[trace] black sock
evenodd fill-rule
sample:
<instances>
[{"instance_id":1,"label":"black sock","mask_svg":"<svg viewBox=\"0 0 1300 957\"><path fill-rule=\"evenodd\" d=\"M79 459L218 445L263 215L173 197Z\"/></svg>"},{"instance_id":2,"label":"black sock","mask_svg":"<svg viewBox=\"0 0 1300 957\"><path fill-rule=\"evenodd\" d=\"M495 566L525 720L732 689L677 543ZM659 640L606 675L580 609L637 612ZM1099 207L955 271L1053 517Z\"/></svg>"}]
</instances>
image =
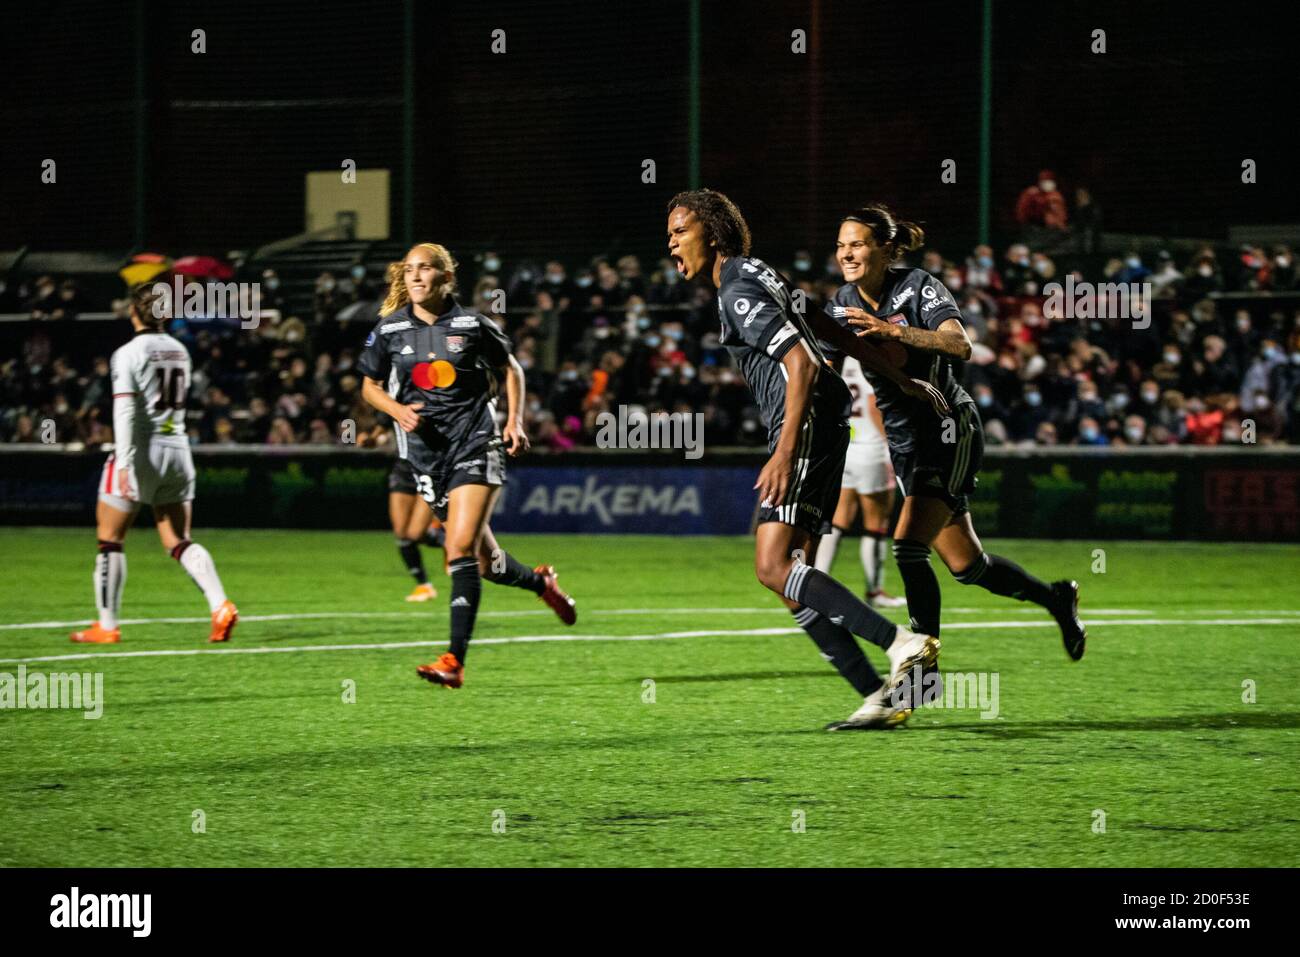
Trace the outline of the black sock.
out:
<instances>
[{"instance_id":1,"label":"black sock","mask_svg":"<svg viewBox=\"0 0 1300 957\"><path fill-rule=\"evenodd\" d=\"M504 549L498 548L493 554L486 577L491 582L495 584L525 589L539 595L544 591L545 585L543 576L519 562Z\"/></svg>"},{"instance_id":2,"label":"black sock","mask_svg":"<svg viewBox=\"0 0 1300 957\"><path fill-rule=\"evenodd\" d=\"M481 595L481 579L477 557L464 557L451 562L449 568L451 579L450 622L450 651L463 666L468 644L472 634Z\"/></svg>"},{"instance_id":3,"label":"black sock","mask_svg":"<svg viewBox=\"0 0 1300 957\"><path fill-rule=\"evenodd\" d=\"M418 584L426 584L428 579L417 543L409 539L401 538L396 540L399 553L408 571Z\"/></svg>"},{"instance_id":4,"label":"black sock","mask_svg":"<svg viewBox=\"0 0 1300 957\"><path fill-rule=\"evenodd\" d=\"M796 621L810 637L822 653L859 694L865 698L882 686L883 682L854 638L845 628L832 623L812 608L802 607L790 610Z\"/></svg>"},{"instance_id":5,"label":"black sock","mask_svg":"<svg viewBox=\"0 0 1300 957\"><path fill-rule=\"evenodd\" d=\"M959 583L978 585L995 594L1023 601L1031 601L1043 607L1050 606L1053 596L1049 586L1025 571L1015 563L1007 559L982 553L979 559L968 568L953 575Z\"/></svg>"},{"instance_id":6,"label":"black sock","mask_svg":"<svg viewBox=\"0 0 1300 957\"><path fill-rule=\"evenodd\" d=\"M843 585L824 573L808 565L796 562L790 573L783 590L785 597L815 610L836 624L884 649L888 648L893 641L898 627L873 610Z\"/></svg>"},{"instance_id":7,"label":"black sock","mask_svg":"<svg viewBox=\"0 0 1300 957\"><path fill-rule=\"evenodd\" d=\"M912 631L938 637L940 628L941 596L938 580L929 562L930 547L918 541L905 539L893 541L893 551L904 585Z\"/></svg>"}]
</instances>

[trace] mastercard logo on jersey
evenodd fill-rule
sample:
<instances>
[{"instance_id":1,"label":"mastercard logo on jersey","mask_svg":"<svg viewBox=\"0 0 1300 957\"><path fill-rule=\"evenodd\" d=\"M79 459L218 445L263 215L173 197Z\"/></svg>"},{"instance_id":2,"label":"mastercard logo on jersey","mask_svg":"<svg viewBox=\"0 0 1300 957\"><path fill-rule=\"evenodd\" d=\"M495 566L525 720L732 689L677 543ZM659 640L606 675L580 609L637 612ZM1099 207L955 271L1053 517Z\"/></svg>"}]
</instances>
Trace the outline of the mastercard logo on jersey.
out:
<instances>
[{"instance_id":1,"label":"mastercard logo on jersey","mask_svg":"<svg viewBox=\"0 0 1300 957\"><path fill-rule=\"evenodd\" d=\"M412 382L420 389L429 390L448 387L455 381L456 375L455 367L444 359L433 362L422 362L415 365L411 373Z\"/></svg>"}]
</instances>

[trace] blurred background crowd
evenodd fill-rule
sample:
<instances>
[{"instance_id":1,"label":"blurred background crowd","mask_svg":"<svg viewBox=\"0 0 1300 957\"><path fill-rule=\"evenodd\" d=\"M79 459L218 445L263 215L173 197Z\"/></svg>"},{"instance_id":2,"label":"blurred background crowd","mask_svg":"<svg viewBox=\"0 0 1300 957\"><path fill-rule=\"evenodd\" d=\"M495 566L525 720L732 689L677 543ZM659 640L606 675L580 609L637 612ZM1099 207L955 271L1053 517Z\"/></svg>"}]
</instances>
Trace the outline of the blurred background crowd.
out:
<instances>
[{"instance_id":1,"label":"blurred background crowd","mask_svg":"<svg viewBox=\"0 0 1300 957\"><path fill-rule=\"evenodd\" d=\"M1107 251L1100 249L1101 212L1085 188L1067 201L1046 169L1014 204L1021 240L997 249L983 245L963 250L929 245L908 261L940 279L954 295L975 349L965 368L966 387L978 404L990 444L1029 446L1300 443L1300 280L1293 250L1287 245ZM593 444L598 414L624 405L634 410L703 412L706 442L716 446L762 445L767 440L747 388L720 343L714 289L681 282L668 260L646 261L634 255L600 256L583 263L518 260L487 250L461 263L459 298L503 326L527 375L526 424L536 447L559 452ZM322 271L311 286L310 309L290 309L275 270L255 271L266 315L255 330L221 323L174 320L170 330L190 348L195 363L189 415L191 441L209 444L338 444L353 436L360 445L391 445L390 424L362 401L355 360L386 290L379 264L359 262L340 272ZM93 356L63 348L80 313L124 310L123 301L95 302L73 277L10 277L0 287L0 312L23 324L16 351L0 364L0 441L39 442L51 422L57 440L97 445L112 440L108 348ZM1126 318L1069 318L1045 307L1044 286L1071 277L1078 283L1148 283L1151 296L1149 326ZM807 294L808 309L819 309L842 281L833 254L764 250L755 249Z\"/></svg>"}]
</instances>

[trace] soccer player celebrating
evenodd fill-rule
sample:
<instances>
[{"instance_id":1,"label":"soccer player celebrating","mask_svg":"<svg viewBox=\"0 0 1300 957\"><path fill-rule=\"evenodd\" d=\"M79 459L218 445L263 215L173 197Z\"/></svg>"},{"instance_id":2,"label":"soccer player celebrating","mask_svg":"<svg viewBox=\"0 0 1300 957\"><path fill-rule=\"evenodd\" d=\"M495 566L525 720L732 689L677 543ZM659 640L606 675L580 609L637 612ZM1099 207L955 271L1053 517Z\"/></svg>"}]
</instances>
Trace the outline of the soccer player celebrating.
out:
<instances>
[{"instance_id":1,"label":"soccer player celebrating","mask_svg":"<svg viewBox=\"0 0 1300 957\"><path fill-rule=\"evenodd\" d=\"M668 251L677 270L687 281L703 276L717 286L722 342L748 382L769 433L769 459L756 481L760 502L754 564L760 582L781 597L798 623L864 700L862 707L835 728L891 727L906 719L911 710L894 706L890 699L915 665L933 669L939 648L938 639L891 624L831 577L801 561L801 555L811 555L836 502L849 439L847 417L851 400L845 383L826 364L816 338L794 307L788 282L763 262L750 256L750 232L739 210L725 195L708 189L679 193L668 203ZM841 347L899 380L904 377L834 322L826 322L845 344ZM854 638L855 633L885 650L892 668L888 684L879 677ZM924 382L899 382L911 394L925 396L934 393Z\"/></svg>"},{"instance_id":2,"label":"soccer player celebrating","mask_svg":"<svg viewBox=\"0 0 1300 957\"><path fill-rule=\"evenodd\" d=\"M833 566L840 539L860 516L863 533L860 543L860 556L865 576L867 602L874 607L900 607L906 604L904 599L892 596L884 591L884 559L890 532L894 502L894 480L882 418L875 401L874 392L856 358L840 355L827 344L824 348L833 368L838 370L852 394L851 435L839 495L830 531L822 537L817 549L815 567L829 574Z\"/></svg>"},{"instance_id":3,"label":"soccer player celebrating","mask_svg":"<svg viewBox=\"0 0 1300 957\"><path fill-rule=\"evenodd\" d=\"M1047 585L1008 559L985 553L972 525L967 497L974 489L984 446L982 427L975 404L960 384L961 364L972 350L954 300L943 284L924 271L897 264L902 255L923 245L924 232L913 223L897 221L886 207L874 205L855 210L841 220L836 253L846 282L827 305L827 314L839 323L859 328L858 334L884 347L894 364L908 376L923 376L942 392L952 412L943 416L898 388L894 381L867 367L884 421L894 469L905 497L895 534L894 553L904 583L912 629L937 636L940 629L940 591L928 558L931 545L960 584L979 585L995 594L1038 603L1056 618L1068 656L1077 661L1084 655L1086 632L1078 616L1078 583L1064 579Z\"/></svg>"},{"instance_id":4,"label":"soccer player celebrating","mask_svg":"<svg viewBox=\"0 0 1300 957\"><path fill-rule=\"evenodd\" d=\"M447 567L451 577L450 649L435 662L417 667L417 674L433 683L456 689L463 684L465 658L474 627L483 579L533 591L569 626L577 619L573 600L558 588L555 569L545 564L530 570L499 547L487 523L505 479L505 452L515 457L530 445L522 425L523 371L511 353L509 339L486 317L465 309L454 300L456 262L443 246L427 242L411 248L404 261L389 266L389 292L357 365L364 378L363 398L398 424L398 453L411 467L417 492L444 525ZM500 382L505 384L508 408L504 431L499 431L494 411Z\"/></svg>"},{"instance_id":5,"label":"soccer player celebrating","mask_svg":"<svg viewBox=\"0 0 1300 957\"><path fill-rule=\"evenodd\" d=\"M162 544L197 584L208 602L211 614L210 642L228 641L238 618L237 608L226 596L209 551L189 538L196 477L185 426L185 402L191 381L191 360L183 344L161 331L166 314L170 313L163 295L149 282L135 285L129 290L130 316L135 338L112 353L110 364L113 399L114 449L103 469L96 511L98 550L93 576L99 620L86 630L71 634L71 641L83 643L116 643L120 641L118 617L127 571L123 542L141 504L150 504Z\"/></svg>"}]
</instances>

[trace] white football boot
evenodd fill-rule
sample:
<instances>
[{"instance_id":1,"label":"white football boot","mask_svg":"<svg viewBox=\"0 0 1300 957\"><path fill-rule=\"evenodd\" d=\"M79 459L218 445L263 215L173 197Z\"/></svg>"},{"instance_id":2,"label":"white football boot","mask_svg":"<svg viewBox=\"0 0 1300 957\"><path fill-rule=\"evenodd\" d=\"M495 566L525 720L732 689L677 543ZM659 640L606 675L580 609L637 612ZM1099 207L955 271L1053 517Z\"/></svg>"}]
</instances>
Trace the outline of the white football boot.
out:
<instances>
[{"instance_id":1,"label":"white football boot","mask_svg":"<svg viewBox=\"0 0 1300 957\"><path fill-rule=\"evenodd\" d=\"M864 699L862 706L845 720L827 725L826 730L852 730L887 729L899 726L910 716L912 709L896 707L887 693L887 685L883 685Z\"/></svg>"},{"instance_id":2,"label":"white football boot","mask_svg":"<svg viewBox=\"0 0 1300 957\"><path fill-rule=\"evenodd\" d=\"M938 656L941 646L939 638L913 632L900 625L894 641L886 651L892 668L886 684L887 694L891 701L919 702L921 689L911 687L912 679L923 678L934 672L936 680L931 687L923 689L930 695L942 694L942 680L937 671Z\"/></svg>"}]
</instances>

